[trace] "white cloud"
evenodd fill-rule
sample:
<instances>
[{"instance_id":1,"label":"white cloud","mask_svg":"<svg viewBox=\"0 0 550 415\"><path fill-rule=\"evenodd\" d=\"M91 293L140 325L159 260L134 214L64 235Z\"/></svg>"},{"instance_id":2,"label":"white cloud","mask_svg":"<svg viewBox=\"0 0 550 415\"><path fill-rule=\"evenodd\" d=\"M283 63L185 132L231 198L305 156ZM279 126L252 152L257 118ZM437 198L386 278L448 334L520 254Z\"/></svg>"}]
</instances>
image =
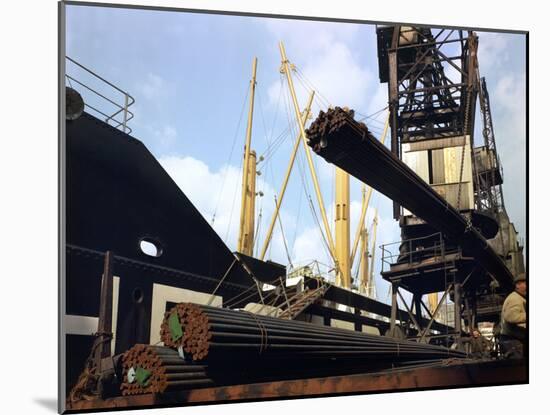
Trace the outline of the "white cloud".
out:
<instances>
[{"instance_id":1,"label":"white cloud","mask_svg":"<svg viewBox=\"0 0 550 415\"><path fill-rule=\"evenodd\" d=\"M239 168L231 165L225 165L216 171L212 171L206 163L202 161L189 156L165 156L159 158L159 162L207 221L211 223L214 216L213 228L232 250L236 249L238 234L240 207L240 201L242 174ZM269 184L258 178L257 183L257 191L262 190L265 195L271 195L275 193ZM277 259L280 260L279 246L276 242L273 249L277 254ZM264 217L269 216L271 212L267 212ZM258 198L255 203L258 205Z\"/></svg>"},{"instance_id":2,"label":"white cloud","mask_svg":"<svg viewBox=\"0 0 550 415\"><path fill-rule=\"evenodd\" d=\"M177 131L174 127L169 125L165 125L159 129L153 131L153 135L158 144L162 147L169 147L175 143L177 139L178 135Z\"/></svg>"},{"instance_id":3,"label":"white cloud","mask_svg":"<svg viewBox=\"0 0 550 415\"><path fill-rule=\"evenodd\" d=\"M152 73L148 73L144 81L136 86L136 90L147 100L156 100L165 92L166 88L166 81L161 77L157 75Z\"/></svg>"},{"instance_id":4,"label":"white cloud","mask_svg":"<svg viewBox=\"0 0 550 415\"><path fill-rule=\"evenodd\" d=\"M509 60L509 54L507 50L509 48L507 35L499 33L479 32L478 59L481 72L492 70L497 66L501 66Z\"/></svg>"},{"instance_id":5,"label":"white cloud","mask_svg":"<svg viewBox=\"0 0 550 415\"><path fill-rule=\"evenodd\" d=\"M526 188L525 184L526 168L526 83L525 74L509 73L501 76L491 94L491 103L493 114L496 142L504 172L504 182L503 187L506 207L511 219L522 236L526 235Z\"/></svg>"},{"instance_id":6,"label":"white cloud","mask_svg":"<svg viewBox=\"0 0 550 415\"><path fill-rule=\"evenodd\" d=\"M275 20L267 22L267 27L277 40L284 41L288 59L299 68L301 72L320 94L333 105L361 109L367 108L369 94L378 81L372 72L359 63L357 56L350 47L358 32L358 26L349 24L324 24L317 22L302 22L298 25L284 20ZM271 104L275 105L279 96L280 82L276 82L269 87L268 92ZM295 85L300 105L306 102L307 93L295 75Z\"/></svg>"},{"instance_id":7,"label":"white cloud","mask_svg":"<svg viewBox=\"0 0 550 415\"><path fill-rule=\"evenodd\" d=\"M296 22L292 20L278 19L266 19L264 22L266 29L279 41L283 41L287 49L291 48L297 53L299 52L301 57L308 58L315 55L330 46L333 41L346 42L352 41L357 35L359 31L359 25L346 23L303 21Z\"/></svg>"},{"instance_id":8,"label":"white cloud","mask_svg":"<svg viewBox=\"0 0 550 415\"><path fill-rule=\"evenodd\" d=\"M317 260L325 264L330 265L331 261L330 260L323 242L319 228L315 226L311 226L306 228L297 236L293 252L293 258L295 263L305 264L314 260Z\"/></svg>"},{"instance_id":9,"label":"white cloud","mask_svg":"<svg viewBox=\"0 0 550 415\"><path fill-rule=\"evenodd\" d=\"M160 163L207 221L210 223L215 212L214 228L220 237L226 241L230 247L235 248L236 242L238 225L239 201L234 197L236 193L240 194L241 175L239 170L232 166L223 166L217 171L211 171L206 163L191 157L166 156L159 159Z\"/></svg>"},{"instance_id":10,"label":"white cloud","mask_svg":"<svg viewBox=\"0 0 550 415\"><path fill-rule=\"evenodd\" d=\"M493 94L496 106L498 106L513 113L517 113L521 110L520 115L525 119L526 91L526 85L525 74L517 74L509 73L504 75L499 79Z\"/></svg>"}]
</instances>

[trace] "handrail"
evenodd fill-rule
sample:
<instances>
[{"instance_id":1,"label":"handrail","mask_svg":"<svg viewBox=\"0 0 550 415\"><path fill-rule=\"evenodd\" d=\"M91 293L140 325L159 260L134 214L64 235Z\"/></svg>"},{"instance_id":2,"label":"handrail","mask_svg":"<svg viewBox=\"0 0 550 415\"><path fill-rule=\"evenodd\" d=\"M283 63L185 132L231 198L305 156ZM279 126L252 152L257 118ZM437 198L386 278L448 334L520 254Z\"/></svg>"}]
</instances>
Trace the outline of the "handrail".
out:
<instances>
[{"instance_id":1,"label":"handrail","mask_svg":"<svg viewBox=\"0 0 550 415\"><path fill-rule=\"evenodd\" d=\"M405 260L410 264L417 261L415 258L421 257L424 252L433 252L433 256L443 258L445 254L445 246L442 233L438 232L429 235L390 243L381 245L380 247L382 251L382 268L385 264L390 266L393 265L401 259ZM437 237L438 238L433 244L426 246L422 246L413 248L413 241L429 240ZM398 252L394 253L390 247L398 246ZM408 246L407 250L403 251L399 248L403 246Z\"/></svg>"},{"instance_id":2,"label":"handrail","mask_svg":"<svg viewBox=\"0 0 550 415\"><path fill-rule=\"evenodd\" d=\"M110 115L99 109L85 102L84 103L85 106L104 117L104 121L108 123L112 122L115 123L114 127L118 128L122 127L122 131L131 135L132 129L127 124L130 120L134 118L134 113L128 108L135 103L135 98L125 91L75 60L66 55L66 59L79 67L94 77L124 95L124 104L119 103L99 92L97 90L72 76L65 74L65 78L69 80L69 84L73 81L97 96L118 108L114 113ZM122 114L122 120L115 118L121 114Z\"/></svg>"}]
</instances>

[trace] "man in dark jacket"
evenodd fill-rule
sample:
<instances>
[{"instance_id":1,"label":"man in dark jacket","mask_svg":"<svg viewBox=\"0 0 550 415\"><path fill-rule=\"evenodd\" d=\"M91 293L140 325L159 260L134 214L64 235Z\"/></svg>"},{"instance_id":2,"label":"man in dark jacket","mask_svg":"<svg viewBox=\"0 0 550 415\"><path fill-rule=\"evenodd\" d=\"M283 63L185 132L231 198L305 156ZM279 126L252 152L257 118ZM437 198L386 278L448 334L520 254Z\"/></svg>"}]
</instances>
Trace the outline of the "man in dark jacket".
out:
<instances>
[{"instance_id":1,"label":"man in dark jacket","mask_svg":"<svg viewBox=\"0 0 550 415\"><path fill-rule=\"evenodd\" d=\"M512 358L520 358L524 357L526 336L526 293L527 287L525 274L521 273L514 279L515 285L515 289L505 300L502 308L500 326L501 324L500 340L501 350L505 357Z\"/></svg>"},{"instance_id":2,"label":"man in dark jacket","mask_svg":"<svg viewBox=\"0 0 550 415\"><path fill-rule=\"evenodd\" d=\"M490 353L492 346L491 342L482 335L477 327L472 330L470 338L468 340L470 347L469 351L472 357L477 358L486 358L490 357Z\"/></svg>"}]
</instances>

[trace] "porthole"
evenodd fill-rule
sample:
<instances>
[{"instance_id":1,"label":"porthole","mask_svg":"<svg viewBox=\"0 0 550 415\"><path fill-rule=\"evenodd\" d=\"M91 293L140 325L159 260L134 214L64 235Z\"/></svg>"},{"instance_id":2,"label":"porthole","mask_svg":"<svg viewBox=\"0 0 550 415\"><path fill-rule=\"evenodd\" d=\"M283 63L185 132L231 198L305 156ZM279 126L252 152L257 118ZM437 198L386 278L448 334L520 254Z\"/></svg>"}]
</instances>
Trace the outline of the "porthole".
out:
<instances>
[{"instance_id":1,"label":"porthole","mask_svg":"<svg viewBox=\"0 0 550 415\"><path fill-rule=\"evenodd\" d=\"M153 239L149 238L142 238L140 241L139 245L141 252L145 254L146 255L154 257L160 257L162 254L162 248L159 242Z\"/></svg>"}]
</instances>

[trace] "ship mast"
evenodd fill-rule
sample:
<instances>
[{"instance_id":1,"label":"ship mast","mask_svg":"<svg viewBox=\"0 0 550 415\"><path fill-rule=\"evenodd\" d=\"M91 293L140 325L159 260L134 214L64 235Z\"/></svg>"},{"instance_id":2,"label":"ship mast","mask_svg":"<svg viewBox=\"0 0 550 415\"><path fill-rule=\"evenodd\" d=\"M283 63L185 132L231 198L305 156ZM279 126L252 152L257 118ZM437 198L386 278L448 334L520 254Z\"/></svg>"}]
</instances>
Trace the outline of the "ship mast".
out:
<instances>
[{"instance_id":1,"label":"ship mast","mask_svg":"<svg viewBox=\"0 0 550 415\"><path fill-rule=\"evenodd\" d=\"M336 214L335 221L335 226L336 258L338 265L336 280L336 285L346 288L350 288L351 284L350 247L350 226L349 222L350 206L350 196L349 191L350 181L349 174L336 166L335 189L335 210Z\"/></svg>"},{"instance_id":2,"label":"ship mast","mask_svg":"<svg viewBox=\"0 0 550 415\"><path fill-rule=\"evenodd\" d=\"M242 175L242 182L241 205L239 233L237 251L249 256L252 256L253 251L255 218L255 199L256 153L251 150L251 140L253 116L255 90L256 84L257 58L255 57L253 61L252 76L250 83L250 95L248 119L246 134Z\"/></svg>"},{"instance_id":3,"label":"ship mast","mask_svg":"<svg viewBox=\"0 0 550 415\"><path fill-rule=\"evenodd\" d=\"M361 249L360 247L359 270L359 291L364 294L367 294L368 281L369 277L369 258L368 237L369 239L368 231L363 225L361 228L360 235ZM362 194L363 204L365 203L365 199L369 196L366 196L366 189L364 185L362 189ZM369 190L373 190L370 187Z\"/></svg>"},{"instance_id":4,"label":"ship mast","mask_svg":"<svg viewBox=\"0 0 550 415\"><path fill-rule=\"evenodd\" d=\"M371 250L369 277L367 285L367 296L371 298L376 298L376 289L374 277L374 266L376 246L376 237L378 221L378 214L375 209L375 213L373 221L373 238Z\"/></svg>"},{"instance_id":5,"label":"ship mast","mask_svg":"<svg viewBox=\"0 0 550 415\"><path fill-rule=\"evenodd\" d=\"M335 253L335 247L324 204L318 180L309 146L307 144L305 129L302 123L302 115L299 108L291 73L291 66L286 54L283 42L279 42L279 46L282 63L281 72L286 75L289 90L291 94L293 106L295 111L296 121L298 125L304 148L316 195L325 232L328 248L332 258L334 260L336 270L340 269L338 263Z\"/></svg>"}]
</instances>

